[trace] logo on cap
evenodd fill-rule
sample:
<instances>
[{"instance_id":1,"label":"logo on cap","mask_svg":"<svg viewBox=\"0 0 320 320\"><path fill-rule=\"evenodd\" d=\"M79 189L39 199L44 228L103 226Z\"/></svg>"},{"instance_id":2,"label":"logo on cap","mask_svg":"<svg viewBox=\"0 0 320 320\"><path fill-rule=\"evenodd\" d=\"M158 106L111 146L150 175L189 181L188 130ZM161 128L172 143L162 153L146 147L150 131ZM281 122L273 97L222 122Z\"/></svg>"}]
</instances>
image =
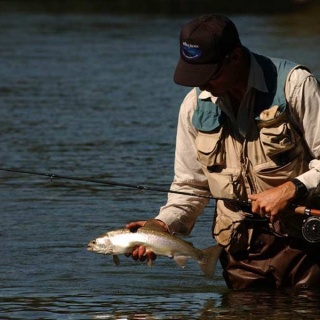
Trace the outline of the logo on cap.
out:
<instances>
[{"instance_id":1,"label":"logo on cap","mask_svg":"<svg viewBox=\"0 0 320 320\"><path fill-rule=\"evenodd\" d=\"M181 50L182 54L186 59L191 60L199 58L202 54L202 52L198 45L190 44L186 42L183 42L182 44L182 48Z\"/></svg>"}]
</instances>

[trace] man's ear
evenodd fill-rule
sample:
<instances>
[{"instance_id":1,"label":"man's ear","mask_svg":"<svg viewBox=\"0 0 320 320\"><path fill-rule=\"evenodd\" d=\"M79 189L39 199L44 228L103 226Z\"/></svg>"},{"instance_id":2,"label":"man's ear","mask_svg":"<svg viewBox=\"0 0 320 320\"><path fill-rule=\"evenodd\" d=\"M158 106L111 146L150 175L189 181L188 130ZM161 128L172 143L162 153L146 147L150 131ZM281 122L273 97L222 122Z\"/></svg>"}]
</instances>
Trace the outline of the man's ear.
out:
<instances>
[{"instance_id":1,"label":"man's ear","mask_svg":"<svg viewBox=\"0 0 320 320\"><path fill-rule=\"evenodd\" d=\"M233 63L237 64L238 62L242 60L243 56L243 49L240 47L236 47L231 54L231 59L229 60L233 61Z\"/></svg>"}]
</instances>

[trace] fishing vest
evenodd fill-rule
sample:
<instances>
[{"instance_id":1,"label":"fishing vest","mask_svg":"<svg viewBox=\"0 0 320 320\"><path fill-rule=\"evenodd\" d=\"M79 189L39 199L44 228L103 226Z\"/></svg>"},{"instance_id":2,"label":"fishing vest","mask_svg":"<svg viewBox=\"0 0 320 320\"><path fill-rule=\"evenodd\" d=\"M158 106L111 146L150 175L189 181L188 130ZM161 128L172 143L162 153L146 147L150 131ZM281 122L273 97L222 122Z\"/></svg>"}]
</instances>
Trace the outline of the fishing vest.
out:
<instances>
[{"instance_id":1,"label":"fishing vest","mask_svg":"<svg viewBox=\"0 0 320 320\"><path fill-rule=\"evenodd\" d=\"M299 175L308 170L308 164L310 160L310 156L305 145L301 140L301 135L290 115L285 96L285 89L286 79L294 69L301 66L289 61L278 59L273 59L259 55L253 54L263 71L264 76L269 92L261 92L255 89L253 110L251 110L250 127L245 137L241 137L226 115L220 108L209 99L205 100L198 99L197 106L192 119L192 124L198 130L195 142L197 150L197 157L208 180L211 193L214 197L220 197L234 199L247 200L247 194L258 193L270 188L278 186L286 181ZM242 209L232 204L217 200L213 233L217 241L221 244L229 247L232 241L239 247L248 246L252 231L241 230L242 220L248 215Z\"/></svg>"}]
</instances>

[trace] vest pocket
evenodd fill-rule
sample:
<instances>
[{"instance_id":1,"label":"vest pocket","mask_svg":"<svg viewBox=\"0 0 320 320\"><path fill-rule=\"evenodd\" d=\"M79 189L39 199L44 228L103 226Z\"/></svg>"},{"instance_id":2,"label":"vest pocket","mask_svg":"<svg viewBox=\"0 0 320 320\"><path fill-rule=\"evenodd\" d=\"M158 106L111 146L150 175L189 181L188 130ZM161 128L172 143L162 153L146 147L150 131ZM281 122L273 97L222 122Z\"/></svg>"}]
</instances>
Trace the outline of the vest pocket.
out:
<instances>
[{"instance_id":1,"label":"vest pocket","mask_svg":"<svg viewBox=\"0 0 320 320\"><path fill-rule=\"evenodd\" d=\"M284 152L291 150L295 146L296 142L295 136L290 124L286 118L286 113L280 114L282 115L277 115L277 106L271 107L271 109L261 113L260 119L265 119L265 121L259 120L257 124L260 131L260 137L263 147L265 154L269 157L273 157ZM268 116L266 118L265 112ZM275 112L270 112L273 110Z\"/></svg>"},{"instance_id":2,"label":"vest pocket","mask_svg":"<svg viewBox=\"0 0 320 320\"><path fill-rule=\"evenodd\" d=\"M276 127L265 127L260 130L260 134L261 140L263 144L265 152L267 156L272 157L287 151L291 149L295 146L295 140L294 135L288 123L283 123Z\"/></svg>"},{"instance_id":3,"label":"vest pocket","mask_svg":"<svg viewBox=\"0 0 320 320\"><path fill-rule=\"evenodd\" d=\"M197 159L202 164L202 168L208 179L212 195L219 197L234 199L238 198L241 193L240 174L241 168L227 167L225 153L225 142L222 136L222 132L223 128L219 128L218 131L207 133L203 132L199 132L195 142L197 150Z\"/></svg>"},{"instance_id":4,"label":"vest pocket","mask_svg":"<svg viewBox=\"0 0 320 320\"><path fill-rule=\"evenodd\" d=\"M294 149L293 152L287 154L288 158L286 163L282 165L278 165L274 162L270 161L262 164L257 165L253 167L253 172L256 180L256 184L258 188L257 192L260 192L271 187L277 186L287 181L290 177L298 175L302 173L304 169L303 162L304 164L301 154L300 157Z\"/></svg>"},{"instance_id":5,"label":"vest pocket","mask_svg":"<svg viewBox=\"0 0 320 320\"><path fill-rule=\"evenodd\" d=\"M218 173L217 172L213 172L209 170L207 176L211 190L211 194L216 197L220 197L232 199L239 199L241 192L241 186L239 182L240 169L228 169L222 171Z\"/></svg>"},{"instance_id":6,"label":"vest pocket","mask_svg":"<svg viewBox=\"0 0 320 320\"><path fill-rule=\"evenodd\" d=\"M294 126L289 121L285 111L278 116L277 105L262 113L259 120L257 121L257 125L260 130L259 132L260 142L254 142L250 148L250 152L249 156L252 164L252 177L254 181L256 192L260 192L267 189L280 185L292 177L296 176L307 170L307 164L304 159L305 155L303 147L299 141L300 137Z\"/></svg>"},{"instance_id":7,"label":"vest pocket","mask_svg":"<svg viewBox=\"0 0 320 320\"><path fill-rule=\"evenodd\" d=\"M223 146L223 142L221 138L222 134L222 126L217 132L213 132L207 133L199 131L197 136L195 140L195 144L197 149L197 156L198 160L202 165L206 167L219 166L223 165L225 162L224 150Z\"/></svg>"},{"instance_id":8,"label":"vest pocket","mask_svg":"<svg viewBox=\"0 0 320 320\"><path fill-rule=\"evenodd\" d=\"M245 213L236 206L229 203L225 203L220 201L221 202L217 202L217 209L214 221L213 230L213 235L218 243L224 247L226 251L230 252L231 254L248 249L252 234L252 230L246 227L244 220L248 213Z\"/></svg>"}]
</instances>

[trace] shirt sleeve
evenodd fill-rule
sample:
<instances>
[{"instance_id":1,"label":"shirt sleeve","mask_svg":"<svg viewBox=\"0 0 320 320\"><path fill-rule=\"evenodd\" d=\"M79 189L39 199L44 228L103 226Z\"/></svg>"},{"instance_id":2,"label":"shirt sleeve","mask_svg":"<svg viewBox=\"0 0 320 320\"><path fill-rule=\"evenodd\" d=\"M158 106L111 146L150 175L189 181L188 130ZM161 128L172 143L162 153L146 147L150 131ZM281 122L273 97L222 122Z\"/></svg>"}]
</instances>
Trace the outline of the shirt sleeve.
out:
<instances>
[{"instance_id":1,"label":"shirt sleeve","mask_svg":"<svg viewBox=\"0 0 320 320\"><path fill-rule=\"evenodd\" d=\"M174 169L175 175L171 186L171 190L191 194L187 195L169 193L167 203L161 208L159 214L155 218L164 221L169 227L170 232L175 233L186 234L190 233L197 218L203 211L209 200L206 196L210 195L207 178L203 172L197 158L197 153L194 142L196 135L195 129L191 123L193 114L197 101L197 95L195 87L188 94L184 100L180 108L176 139L175 162Z\"/></svg>"},{"instance_id":2,"label":"shirt sleeve","mask_svg":"<svg viewBox=\"0 0 320 320\"><path fill-rule=\"evenodd\" d=\"M300 181L304 183L308 189L316 188L320 181L320 86L318 80L308 71L299 67L291 73L286 85L286 95L290 110L298 126L309 149L310 153L314 159L309 164L309 171L308 171L297 177Z\"/></svg>"}]
</instances>

